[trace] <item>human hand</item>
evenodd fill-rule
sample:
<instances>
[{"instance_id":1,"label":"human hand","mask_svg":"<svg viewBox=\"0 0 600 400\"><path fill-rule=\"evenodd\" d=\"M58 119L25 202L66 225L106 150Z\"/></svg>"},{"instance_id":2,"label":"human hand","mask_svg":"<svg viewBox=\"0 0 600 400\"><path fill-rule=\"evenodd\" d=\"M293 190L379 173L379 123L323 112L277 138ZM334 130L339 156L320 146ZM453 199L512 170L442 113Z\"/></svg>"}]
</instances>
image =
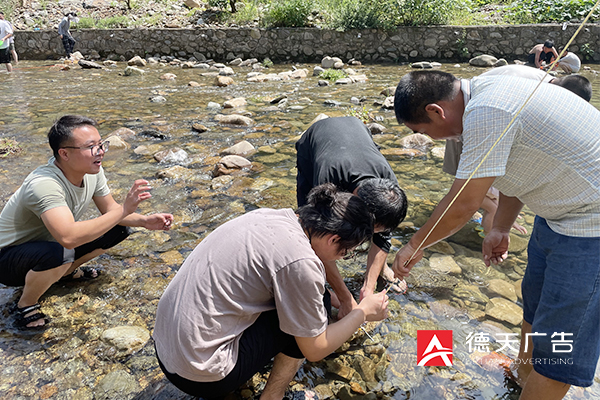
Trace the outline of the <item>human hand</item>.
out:
<instances>
[{"instance_id":1,"label":"human hand","mask_svg":"<svg viewBox=\"0 0 600 400\"><path fill-rule=\"evenodd\" d=\"M485 265L490 267L491 263L496 264L500 263L506 259L508 255L508 247L510 242L509 233L500 231L496 229L492 229L485 237L482 246L482 251Z\"/></svg>"},{"instance_id":2,"label":"human hand","mask_svg":"<svg viewBox=\"0 0 600 400\"><path fill-rule=\"evenodd\" d=\"M415 250L409 242L399 250L395 257L392 267L395 277L402 279L408 276L411 270L418 261L420 261L423 256L423 251L419 249L416 253Z\"/></svg>"},{"instance_id":3,"label":"human hand","mask_svg":"<svg viewBox=\"0 0 600 400\"><path fill-rule=\"evenodd\" d=\"M341 301L340 299L340 305L338 309L338 313L337 315L338 319L341 319L350 313L353 309L357 307L358 305L354 298L352 296L349 301Z\"/></svg>"},{"instance_id":4,"label":"human hand","mask_svg":"<svg viewBox=\"0 0 600 400\"><path fill-rule=\"evenodd\" d=\"M148 181L141 179L135 181L132 187L128 193L125 200L123 204L123 208L125 215L128 215L134 213L141 202L148 199L152 197L148 191L152 188L148 185Z\"/></svg>"},{"instance_id":5,"label":"human hand","mask_svg":"<svg viewBox=\"0 0 600 400\"><path fill-rule=\"evenodd\" d=\"M363 300L366 296L372 295L374 293L374 289L369 287L363 286L360 291L359 302Z\"/></svg>"},{"instance_id":6,"label":"human hand","mask_svg":"<svg viewBox=\"0 0 600 400\"><path fill-rule=\"evenodd\" d=\"M386 291L384 291L366 296L360 303L358 307L362 309L365 314L365 319L368 321L379 321L387 318L388 314L388 309L387 309L389 301Z\"/></svg>"},{"instance_id":7,"label":"human hand","mask_svg":"<svg viewBox=\"0 0 600 400\"><path fill-rule=\"evenodd\" d=\"M162 230L167 231L171 228L173 220L173 216L171 214L161 213L157 213L146 216L146 220L144 226L146 229L153 230Z\"/></svg>"}]
</instances>

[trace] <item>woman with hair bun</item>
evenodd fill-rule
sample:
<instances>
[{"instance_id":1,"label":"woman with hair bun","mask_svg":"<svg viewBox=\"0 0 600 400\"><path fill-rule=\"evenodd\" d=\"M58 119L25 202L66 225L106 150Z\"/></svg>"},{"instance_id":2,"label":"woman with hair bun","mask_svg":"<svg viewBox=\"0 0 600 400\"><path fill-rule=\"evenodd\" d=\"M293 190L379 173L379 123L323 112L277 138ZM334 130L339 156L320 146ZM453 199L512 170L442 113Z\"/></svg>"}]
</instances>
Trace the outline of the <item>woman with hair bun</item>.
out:
<instances>
[{"instance_id":1,"label":"woman with hair bun","mask_svg":"<svg viewBox=\"0 0 600 400\"><path fill-rule=\"evenodd\" d=\"M183 392L206 399L221 398L238 388L274 358L274 365L260 399L282 399L288 386L305 358L311 361L317 361L327 356L349 339L363 322L380 320L386 318L388 301L385 291L365 297L353 311L340 321L328 325L328 312L324 303L326 277L323 262L340 259L358 245L370 239L373 233L373 216L360 198L338 190L332 183L314 187L310 193L307 204L294 211L290 209L258 209L227 222L208 235L188 257L165 291L158 305L154 337L159 365L169 380Z\"/></svg>"}]
</instances>

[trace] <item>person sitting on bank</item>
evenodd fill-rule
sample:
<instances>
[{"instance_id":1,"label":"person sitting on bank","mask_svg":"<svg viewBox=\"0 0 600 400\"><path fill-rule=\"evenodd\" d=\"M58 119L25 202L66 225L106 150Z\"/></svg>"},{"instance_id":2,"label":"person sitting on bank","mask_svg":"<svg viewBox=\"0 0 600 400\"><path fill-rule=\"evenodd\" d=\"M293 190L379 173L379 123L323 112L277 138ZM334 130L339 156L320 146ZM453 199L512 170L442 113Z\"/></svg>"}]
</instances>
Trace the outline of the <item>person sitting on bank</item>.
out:
<instances>
[{"instance_id":1,"label":"person sitting on bank","mask_svg":"<svg viewBox=\"0 0 600 400\"><path fill-rule=\"evenodd\" d=\"M342 191L330 183L313 188L308 197L307 204L297 209L258 209L227 222L208 235L187 258L165 291L158 304L153 336L159 365L168 379L183 392L209 400L220 398L237 389L274 358L273 366L260 400L281 399L304 359L317 362L334 351L353 335L363 322L381 320L386 317L388 300L385 291L367 296L343 319L328 325L328 307L324 304L326 275L324 263L342 258L360 244L370 239L373 231L373 217L366 204L357 196Z\"/></svg>"},{"instance_id":2,"label":"person sitting on bank","mask_svg":"<svg viewBox=\"0 0 600 400\"><path fill-rule=\"evenodd\" d=\"M99 271L81 265L103 253L129 236L128 226L141 227L152 230L169 230L173 220L172 214L160 213L145 215L134 213L139 203L150 198L148 182L144 180L136 180L126 197L123 205L119 205L111 196L102 167L102 161L108 148L108 141L102 141L94 120L83 116L67 115L60 118L51 128L48 134L49 144L54 154L47 164L39 167L29 174L19 189L11 196L0 214L0 283L9 286L23 286L23 293L14 308L15 325L19 327L32 328L43 326L46 322L44 314L40 312L39 298L59 279L79 280L92 279L99 275ZM93 201L102 215L89 220L80 221L87 207Z\"/></svg>"},{"instance_id":3,"label":"person sitting on bank","mask_svg":"<svg viewBox=\"0 0 600 400\"><path fill-rule=\"evenodd\" d=\"M542 44L538 44L533 47L530 51L528 55L527 65L532 66L536 68L542 68L544 64L549 65L551 62L553 57L558 59L558 54L554 46L554 42L551 40L547 40Z\"/></svg>"},{"instance_id":4,"label":"person sitting on bank","mask_svg":"<svg viewBox=\"0 0 600 400\"><path fill-rule=\"evenodd\" d=\"M557 64L566 74L570 74L575 73L579 71L581 67L581 61L577 55L571 52L565 52L559 60ZM559 51L559 55L563 51L562 47ZM555 58L550 61L554 62Z\"/></svg>"},{"instance_id":5,"label":"person sitting on bank","mask_svg":"<svg viewBox=\"0 0 600 400\"><path fill-rule=\"evenodd\" d=\"M387 256L391 247L391 233L404 219L407 212L407 200L392 169L373 141L371 134L363 122L354 117L335 117L321 120L311 125L296 143L297 157L297 197L298 207L306 204L309 191L315 186L325 183L332 183L343 190L356 195L366 202L375 217L375 223L373 239L367 258L365 277L359 300L375 291L377 280L380 274L389 282L395 281L393 273L386 263ZM328 281L334 292L333 305L339 309L338 318L343 318L358 304L346 286L334 261L325 263ZM405 283L398 279L395 290L405 291Z\"/></svg>"}]
</instances>

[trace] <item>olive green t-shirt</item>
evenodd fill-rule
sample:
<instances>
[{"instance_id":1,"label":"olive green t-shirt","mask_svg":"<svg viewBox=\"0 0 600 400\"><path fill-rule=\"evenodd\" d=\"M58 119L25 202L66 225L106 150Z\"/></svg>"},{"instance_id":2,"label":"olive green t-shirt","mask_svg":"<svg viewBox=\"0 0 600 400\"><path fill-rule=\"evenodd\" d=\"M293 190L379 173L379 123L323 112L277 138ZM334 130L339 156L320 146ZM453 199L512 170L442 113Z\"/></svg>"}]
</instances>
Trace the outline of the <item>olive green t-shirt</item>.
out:
<instances>
[{"instance_id":1,"label":"olive green t-shirt","mask_svg":"<svg viewBox=\"0 0 600 400\"><path fill-rule=\"evenodd\" d=\"M28 175L22 185L10 198L0 214L0 248L35 241L56 241L45 226L41 218L42 213L53 208L65 206L69 208L73 214L75 221L80 220L94 196L102 197L111 194L102 168L97 174L85 174L82 187L78 187L69 182L62 172L54 163L55 158L51 158L46 165L40 166Z\"/></svg>"}]
</instances>

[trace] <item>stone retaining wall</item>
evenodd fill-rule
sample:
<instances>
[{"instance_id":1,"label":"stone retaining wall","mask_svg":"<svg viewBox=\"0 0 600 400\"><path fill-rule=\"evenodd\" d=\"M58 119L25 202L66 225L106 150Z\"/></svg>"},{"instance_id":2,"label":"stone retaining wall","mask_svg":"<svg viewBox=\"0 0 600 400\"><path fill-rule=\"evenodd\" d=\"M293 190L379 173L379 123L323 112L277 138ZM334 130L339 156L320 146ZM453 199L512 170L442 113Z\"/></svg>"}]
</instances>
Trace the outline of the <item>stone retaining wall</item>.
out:
<instances>
[{"instance_id":1,"label":"stone retaining wall","mask_svg":"<svg viewBox=\"0 0 600 400\"><path fill-rule=\"evenodd\" d=\"M311 28L289 28L267 29L245 28L208 29L125 29L103 30L82 29L72 32L76 40L75 50L85 55L119 60L123 56L126 60L135 55L145 56L169 55L184 59L194 56L197 60L212 59L223 62L239 57L243 59L268 57L275 62L295 61L302 62L318 62L326 55L339 57L346 61L353 58L363 62L411 62L420 61L463 62L472 57L483 53L506 59L510 62L515 59L525 60L528 52L533 46L550 38L559 46L566 44L577 29L576 25L568 25L564 31L559 24L540 24L535 25L481 26L460 27L454 26L416 27L401 27L393 31L367 29L344 32ZM27 59L56 59L64 55L61 41L56 31L19 31L16 35L15 44L20 57ZM595 51L593 61L600 61L600 25L588 23L568 50L576 53L583 59L582 45Z\"/></svg>"}]
</instances>

